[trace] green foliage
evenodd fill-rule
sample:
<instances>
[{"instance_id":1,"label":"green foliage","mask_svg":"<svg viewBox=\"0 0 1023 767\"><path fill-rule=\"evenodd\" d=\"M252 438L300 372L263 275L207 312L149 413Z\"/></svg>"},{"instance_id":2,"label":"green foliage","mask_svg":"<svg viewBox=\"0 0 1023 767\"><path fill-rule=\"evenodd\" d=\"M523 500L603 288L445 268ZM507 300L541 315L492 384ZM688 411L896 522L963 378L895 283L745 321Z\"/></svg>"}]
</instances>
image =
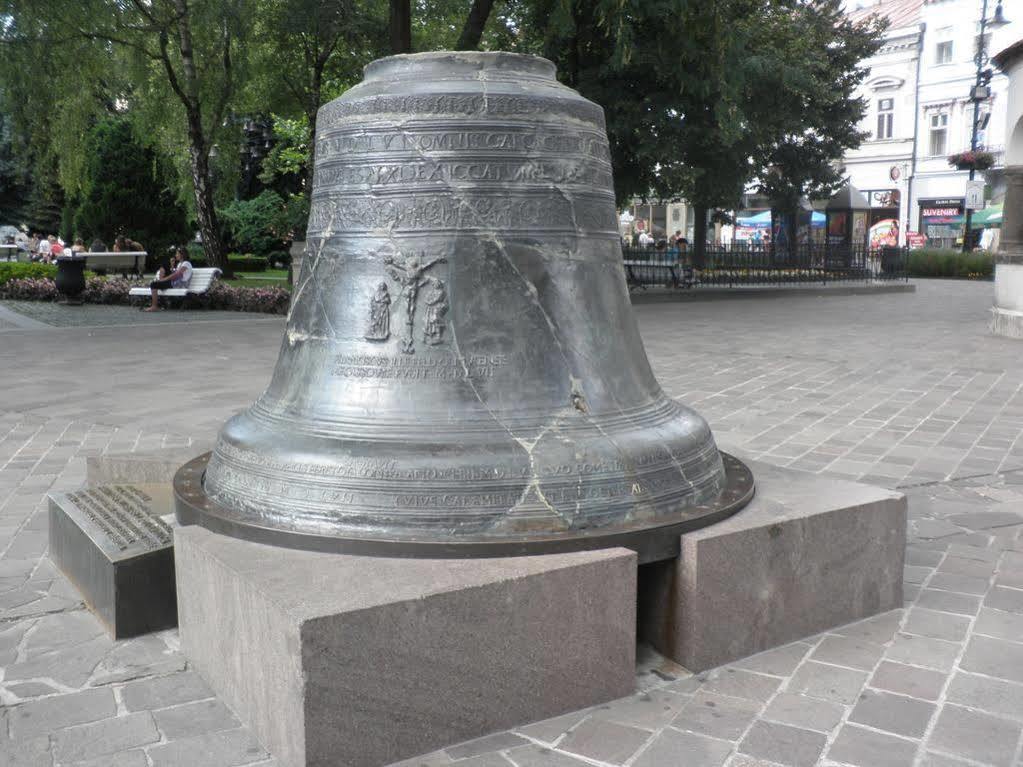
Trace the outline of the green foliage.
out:
<instances>
[{"instance_id":1,"label":"green foliage","mask_svg":"<svg viewBox=\"0 0 1023 767\"><path fill-rule=\"evenodd\" d=\"M994 270L994 257L991 253L977 252L963 253L957 250L927 249L910 250L908 261L908 272L911 277L944 277L982 279L992 278Z\"/></svg>"},{"instance_id":2,"label":"green foliage","mask_svg":"<svg viewBox=\"0 0 1023 767\"><path fill-rule=\"evenodd\" d=\"M24 202L28 189L28 177L25 166L19 162L14 140L10 116L3 113L4 101L0 96L0 225L22 223Z\"/></svg>"},{"instance_id":3,"label":"green foliage","mask_svg":"<svg viewBox=\"0 0 1023 767\"><path fill-rule=\"evenodd\" d=\"M251 200L235 201L220 211L228 230L230 242L239 251L265 257L275 251L285 250L296 234L296 230L301 226L302 230L308 217L308 198L304 195L292 195L286 200L275 191L267 190Z\"/></svg>"},{"instance_id":4,"label":"green foliage","mask_svg":"<svg viewBox=\"0 0 1023 767\"><path fill-rule=\"evenodd\" d=\"M162 254L171 246L187 240L189 234L184 211L171 188L165 164L152 149L141 145L136 139L131 125L126 119L110 118L97 123L92 129L87 142L85 170L82 186L82 200L74 217L74 232L88 243L96 237L110 244L117 235L124 235L141 243L153 254Z\"/></svg>"},{"instance_id":5,"label":"green foliage","mask_svg":"<svg viewBox=\"0 0 1023 767\"><path fill-rule=\"evenodd\" d=\"M58 233L61 223L64 204L64 193L57 180L56 169L50 164L39 163L33 176L22 218L31 232L39 232L45 235Z\"/></svg>"},{"instance_id":6,"label":"green foliage","mask_svg":"<svg viewBox=\"0 0 1023 767\"><path fill-rule=\"evenodd\" d=\"M869 73L861 62L876 53L882 42L887 22L875 16L854 24L843 13L840 0L810 0L795 4L781 18L784 23L774 25L771 33L794 66L792 73L780 87L771 89L770 105L780 119L764 163L769 172L760 174L760 191L782 208L793 210L803 196L820 199L830 196L843 181L844 168L835 162L849 149L857 148L866 135L857 128L866 112L866 101L856 98L855 91Z\"/></svg>"},{"instance_id":7,"label":"green foliage","mask_svg":"<svg viewBox=\"0 0 1023 767\"><path fill-rule=\"evenodd\" d=\"M272 270L275 266L282 269L286 274L286 268L291 262L291 257L290 252L281 250L277 251L272 251L267 255L267 259Z\"/></svg>"},{"instance_id":8,"label":"green foliage","mask_svg":"<svg viewBox=\"0 0 1023 767\"><path fill-rule=\"evenodd\" d=\"M273 115L273 146L264 160L259 178L262 183L269 186L289 177L304 177L307 173L307 167L311 159L310 148L311 144L308 119L304 114L294 119Z\"/></svg>"},{"instance_id":9,"label":"green foliage","mask_svg":"<svg viewBox=\"0 0 1023 767\"><path fill-rule=\"evenodd\" d=\"M233 272L265 272L268 267L268 262L267 258L250 254L240 254L232 253L227 256Z\"/></svg>"},{"instance_id":10,"label":"green foliage","mask_svg":"<svg viewBox=\"0 0 1023 767\"><path fill-rule=\"evenodd\" d=\"M55 278L56 272L56 266L39 263L5 262L0 262L0 286L12 279L30 279Z\"/></svg>"}]
</instances>

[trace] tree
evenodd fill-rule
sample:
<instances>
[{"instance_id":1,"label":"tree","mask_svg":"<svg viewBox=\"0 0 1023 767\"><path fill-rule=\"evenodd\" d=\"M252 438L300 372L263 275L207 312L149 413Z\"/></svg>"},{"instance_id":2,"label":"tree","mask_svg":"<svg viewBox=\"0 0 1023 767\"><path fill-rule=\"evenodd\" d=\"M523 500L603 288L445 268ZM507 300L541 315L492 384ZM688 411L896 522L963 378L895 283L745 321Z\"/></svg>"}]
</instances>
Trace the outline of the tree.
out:
<instances>
[{"instance_id":1,"label":"tree","mask_svg":"<svg viewBox=\"0 0 1023 767\"><path fill-rule=\"evenodd\" d=\"M210 155L217 134L222 128L240 76L234 57L245 37L251 13L250 0L48 0L7 0L11 17L16 18L27 42L34 43L41 55L60 57L60 46L77 40L93 44L84 61L109 61L111 54L126 54L120 61L131 68L132 91L124 95L128 98L172 98L177 103L187 141L188 162L196 217L208 262L228 271L217 219ZM78 60L65 62L72 78Z\"/></svg>"},{"instance_id":2,"label":"tree","mask_svg":"<svg viewBox=\"0 0 1023 767\"><path fill-rule=\"evenodd\" d=\"M380 31L384 21L380 3L369 0L265 0L260 4L255 36L264 41L255 45L252 64L253 84L247 95L248 108L254 112L270 110L282 115L301 114L304 118L309 159L305 166L307 188L311 188L315 149L314 141L319 107L358 81L364 64L387 45Z\"/></svg>"},{"instance_id":3,"label":"tree","mask_svg":"<svg viewBox=\"0 0 1023 767\"><path fill-rule=\"evenodd\" d=\"M473 0L473 2L456 46L457 50L476 50L480 44L486 24L494 5L494 0Z\"/></svg>"},{"instance_id":4,"label":"tree","mask_svg":"<svg viewBox=\"0 0 1023 767\"><path fill-rule=\"evenodd\" d=\"M842 12L840 0L810 0L793 8L791 30L784 42L791 56L803 62L800 78L792 87L778 91L772 99L780 113L790 118L770 148L766 160L767 172L760 175L759 190L770 198L775 208L784 212L789 223L788 242L796 243L796 208L803 197L821 198L830 196L843 180L843 168L836 162L846 151L858 147L865 135L858 127L866 111L866 102L855 97L855 91L869 71L860 63L876 53L882 42L887 21L879 17L872 17L858 23L851 22Z\"/></svg>"},{"instance_id":5,"label":"tree","mask_svg":"<svg viewBox=\"0 0 1023 767\"><path fill-rule=\"evenodd\" d=\"M839 0L718 0L706 3L669 0L538 0L526 13L525 30L541 30L543 54L557 62L561 79L604 107L619 203L635 197L685 197L695 208L693 259L699 269L703 261L709 210L736 207L747 184L766 167L774 151L805 127L804 111L811 108L830 117L816 121L822 136L826 125L836 126L842 115L855 116L857 107L846 84L858 82L858 58L868 50L863 44L847 45L844 29L833 11ZM847 138L819 144L821 156L839 157ZM828 77L838 80L838 94L826 93ZM831 63L823 72L811 75L821 69L821 59Z\"/></svg>"},{"instance_id":6,"label":"tree","mask_svg":"<svg viewBox=\"0 0 1023 767\"><path fill-rule=\"evenodd\" d=\"M17 160L9 116L0 111L0 225L17 224L22 223L24 201L27 195L29 186L25 170Z\"/></svg>"},{"instance_id":7,"label":"tree","mask_svg":"<svg viewBox=\"0 0 1023 767\"><path fill-rule=\"evenodd\" d=\"M175 198L164 161L150 148L138 143L129 120L122 117L103 120L93 127L88 137L86 171L81 200L74 217L74 234L89 241L96 236L110 244L117 235L125 235L146 245L150 252L156 254L175 244L183 244L188 238L186 214Z\"/></svg>"},{"instance_id":8,"label":"tree","mask_svg":"<svg viewBox=\"0 0 1023 767\"><path fill-rule=\"evenodd\" d=\"M466 15L464 0L419 0L416 5L417 15L413 18L410 0L389 0L389 13L390 52L394 54L411 53L414 48L414 40L418 40L423 50L445 49L474 50L479 48L489 19L495 5L495 0L474 0ZM452 35L459 30L457 38Z\"/></svg>"},{"instance_id":9,"label":"tree","mask_svg":"<svg viewBox=\"0 0 1023 767\"><path fill-rule=\"evenodd\" d=\"M534 12L550 18L543 46L544 53L559 64L559 77L587 97L604 106L615 177L615 191L619 202L650 195L667 198L682 195L693 204L696 214L694 262L701 266L708 208L736 203L754 167L757 148L768 132L768 125L752 116L763 99L754 96L753 82L768 69L759 50L764 47L763 16L767 3L762 0L719 0L713 3L681 3L670 0L648 0L625 3L608 0L573 0L570 4L545 0L550 9L538 5Z\"/></svg>"}]
</instances>

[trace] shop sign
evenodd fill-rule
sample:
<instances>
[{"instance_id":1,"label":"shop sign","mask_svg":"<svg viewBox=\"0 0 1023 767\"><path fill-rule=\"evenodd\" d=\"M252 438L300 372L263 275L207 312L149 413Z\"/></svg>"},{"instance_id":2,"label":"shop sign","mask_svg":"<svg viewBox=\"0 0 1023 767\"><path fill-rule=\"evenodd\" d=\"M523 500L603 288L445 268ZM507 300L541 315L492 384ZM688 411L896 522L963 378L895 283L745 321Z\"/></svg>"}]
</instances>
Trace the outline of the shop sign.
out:
<instances>
[{"instance_id":1,"label":"shop sign","mask_svg":"<svg viewBox=\"0 0 1023 767\"><path fill-rule=\"evenodd\" d=\"M869 192L869 203L871 208L898 208L900 204L900 192L896 189L888 189L886 190L877 190Z\"/></svg>"},{"instance_id":2,"label":"shop sign","mask_svg":"<svg viewBox=\"0 0 1023 767\"><path fill-rule=\"evenodd\" d=\"M924 218L953 217L961 215L963 208L963 198L941 198L943 199L920 200L921 214Z\"/></svg>"},{"instance_id":3,"label":"shop sign","mask_svg":"<svg viewBox=\"0 0 1023 767\"><path fill-rule=\"evenodd\" d=\"M985 182L978 179L976 180L967 180L966 185L966 199L965 204L967 209L972 210L980 210L984 208L984 198Z\"/></svg>"}]
</instances>

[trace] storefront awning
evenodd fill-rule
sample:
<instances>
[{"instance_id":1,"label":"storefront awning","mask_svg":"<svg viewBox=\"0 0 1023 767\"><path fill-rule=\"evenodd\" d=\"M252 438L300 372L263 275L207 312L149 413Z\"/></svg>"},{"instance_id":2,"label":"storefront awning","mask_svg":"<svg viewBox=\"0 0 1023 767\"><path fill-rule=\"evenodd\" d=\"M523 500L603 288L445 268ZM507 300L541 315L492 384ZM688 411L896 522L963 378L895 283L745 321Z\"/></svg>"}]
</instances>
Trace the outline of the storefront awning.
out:
<instances>
[{"instance_id":1,"label":"storefront awning","mask_svg":"<svg viewBox=\"0 0 1023 767\"><path fill-rule=\"evenodd\" d=\"M971 221L971 228L981 228L1000 227L1002 222L1002 216L1003 204L997 204L981 210L974 213Z\"/></svg>"}]
</instances>

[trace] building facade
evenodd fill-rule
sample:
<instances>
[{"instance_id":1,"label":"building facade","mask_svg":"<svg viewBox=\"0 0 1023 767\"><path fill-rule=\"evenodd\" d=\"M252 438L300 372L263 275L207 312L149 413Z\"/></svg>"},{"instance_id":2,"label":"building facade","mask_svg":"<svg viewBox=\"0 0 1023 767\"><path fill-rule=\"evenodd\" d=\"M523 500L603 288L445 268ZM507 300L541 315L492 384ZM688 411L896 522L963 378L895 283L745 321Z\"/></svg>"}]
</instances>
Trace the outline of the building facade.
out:
<instances>
[{"instance_id":1,"label":"building facade","mask_svg":"<svg viewBox=\"0 0 1023 767\"><path fill-rule=\"evenodd\" d=\"M921 234L929 246L956 247L962 243L968 171L960 171L948 164L948 156L970 149L975 104L969 97L975 78L983 0L884 0L875 4L862 3L848 13L856 20L877 13L890 22L881 50L864 64L871 70L858 92L869 105L861 129L869 135L860 147L846 154L844 164L851 183L865 194L871 206L870 225L879 231L897 228L900 243L919 242ZM976 176L985 181L985 199L998 203L1004 196L1005 127L1007 78L995 68L990 83L990 95L978 104L978 148L993 153L995 167ZM984 44L989 57L1019 35L1022 19L1009 15L1023 11L1016 2L1004 7L1007 24L987 28ZM987 0L988 22L995 16L996 0Z\"/></svg>"}]
</instances>

